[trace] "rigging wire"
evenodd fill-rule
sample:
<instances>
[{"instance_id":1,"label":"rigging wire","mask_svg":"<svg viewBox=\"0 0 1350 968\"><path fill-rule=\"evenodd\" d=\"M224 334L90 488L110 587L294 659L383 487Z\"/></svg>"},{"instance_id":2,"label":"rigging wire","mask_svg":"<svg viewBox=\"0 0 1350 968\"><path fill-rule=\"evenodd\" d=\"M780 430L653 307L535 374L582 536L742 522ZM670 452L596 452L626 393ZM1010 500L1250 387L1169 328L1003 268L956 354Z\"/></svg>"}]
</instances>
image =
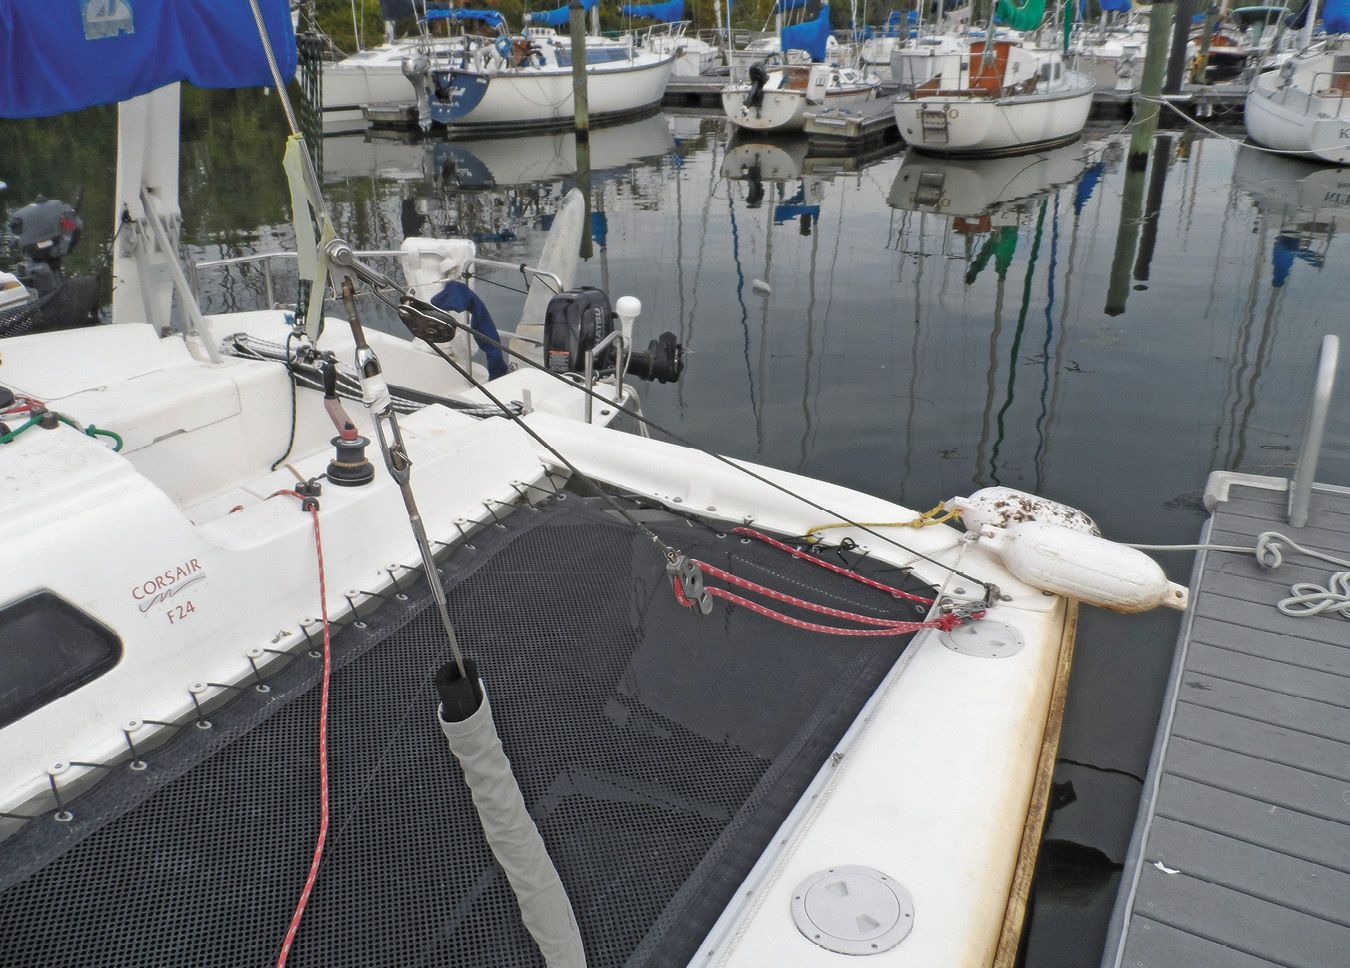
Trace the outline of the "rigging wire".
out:
<instances>
[{"instance_id":1,"label":"rigging wire","mask_svg":"<svg viewBox=\"0 0 1350 968\"><path fill-rule=\"evenodd\" d=\"M470 367L462 365L433 342L426 341L433 351L473 387L480 392L508 418L515 423L531 438L555 457L570 473L596 491L615 512L659 547L668 561L675 561L679 556L678 552L660 538L657 534L638 519L558 451L523 420L523 415L488 390L484 383L473 376ZM622 409L617 403L601 397L609 405ZM501 342L489 340L500 346Z\"/></svg>"},{"instance_id":2,"label":"rigging wire","mask_svg":"<svg viewBox=\"0 0 1350 968\"><path fill-rule=\"evenodd\" d=\"M915 557L989 589L991 584L910 547L814 500L760 474L731 459L699 447L684 436L597 392L551 371L526 355L507 345L505 340L496 340L483 336L482 340L531 367L612 407L681 445L695 450L767 486L824 514ZM388 304L402 315L406 311L433 323L450 325L460 330L468 328L449 314L428 306L430 314L418 305L421 301L406 297L396 306ZM457 371L464 372L457 363L451 362ZM445 358L445 354L437 349L438 354ZM495 403L499 402L484 390Z\"/></svg>"}]
</instances>

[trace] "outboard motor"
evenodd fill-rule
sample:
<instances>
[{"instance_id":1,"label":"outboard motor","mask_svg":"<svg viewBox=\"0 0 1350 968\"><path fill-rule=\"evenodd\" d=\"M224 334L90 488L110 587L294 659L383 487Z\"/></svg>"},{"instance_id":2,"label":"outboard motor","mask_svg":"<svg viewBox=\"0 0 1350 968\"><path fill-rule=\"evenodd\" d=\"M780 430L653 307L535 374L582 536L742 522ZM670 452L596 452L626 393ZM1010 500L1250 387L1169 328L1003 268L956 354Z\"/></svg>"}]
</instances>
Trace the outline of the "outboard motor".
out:
<instances>
[{"instance_id":1,"label":"outboard motor","mask_svg":"<svg viewBox=\"0 0 1350 968\"><path fill-rule=\"evenodd\" d=\"M18 335L33 329L78 326L97 322L97 284L91 279L66 277L61 270L62 259L71 252L79 240L83 224L75 208L59 200L49 200L40 196L34 202L15 211L8 221L9 234L21 258L12 273L33 297L25 304L0 312L0 336Z\"/></svg>"},{"instance_id":2,"label":"outboard motor","mask_svg":"<svg viewBox=\"0 0 1350 968\"><path fill-rule=\"evenodd\" d=\"M616 316L605 292L592 287L581 287L555 295L546 308L544 326L544 355L547 368L557 374L585 372L587 351L594 351L615 329ZM669 383L679 379L683 366L683 349L673 333L667 332L650 342L646 352L632 352L626 373L643 380ZM618 365L618 346L611 342L593 355L594 373L613 372Z\"/></svg>"},{"instance_id":3,"label":"outboard motor","mask_svg":"<svg viewBox=\"0 0 1350 968\"><path fill-rule=\"evenodd\" d=\"M749 67L748 74L750 82L750 87L743 101L744 106L759 109L762 105L764 89L769 79L769 74L763 63L755 62Z\"/></svg>"}]
</instances>

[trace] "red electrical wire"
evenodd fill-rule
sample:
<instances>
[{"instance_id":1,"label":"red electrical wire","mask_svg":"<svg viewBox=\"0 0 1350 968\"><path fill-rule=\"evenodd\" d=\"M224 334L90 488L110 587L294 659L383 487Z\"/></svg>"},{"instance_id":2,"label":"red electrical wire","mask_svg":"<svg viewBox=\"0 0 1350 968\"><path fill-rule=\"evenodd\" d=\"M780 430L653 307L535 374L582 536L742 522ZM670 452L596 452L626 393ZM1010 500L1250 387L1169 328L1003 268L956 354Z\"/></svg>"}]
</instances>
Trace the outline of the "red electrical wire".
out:
<instances>
[{"instance_id":1,"label":"red electrical wire","mask_svg":"<svg viewBox=\"0 0 1350 968\"><path fill-rule=\"evenodd\" d=\"M316 881L325 845L329 823L327 733L331 661L330 627L326 599L326 586L323 551L317 502L292 490L281 490L270 496L288 495L299 499L312 516L319 578L323 632L323 663L319 731L320 789L320 827L306 881L294 911L275 968L284 968L299 929L304 912Z\"/></svg>"}]
</instances>

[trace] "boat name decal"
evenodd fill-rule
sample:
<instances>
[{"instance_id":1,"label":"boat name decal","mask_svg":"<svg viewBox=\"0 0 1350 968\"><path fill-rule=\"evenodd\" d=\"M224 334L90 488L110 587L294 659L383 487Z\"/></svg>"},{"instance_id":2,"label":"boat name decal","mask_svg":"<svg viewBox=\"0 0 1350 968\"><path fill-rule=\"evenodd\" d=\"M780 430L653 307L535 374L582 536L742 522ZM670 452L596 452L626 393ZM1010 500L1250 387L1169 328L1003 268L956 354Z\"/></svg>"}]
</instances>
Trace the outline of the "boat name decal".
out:
<instances>
[{"instance_id":1,"label":"boat name decal","mask_svg":"<svg viewBox=\"0 0 1350 968\"><path fill-rule=\"evenodd\" d=\"M148 579L133 587L131 591L132 598L137 601L139 610L145 612L175 596L187 587L205 578L205 573L197 558L193 558Z\"/></svg>"},{"instance_id":2,"label":"boat name decal","mask_svg":"<svg viewBox=\"0 0 1350 968\"><path fill-rule=\"evenodd\" d=\"M117 37L122 34L135 34L132 0L80 0L83 25L85 39L90 41Z\"/></svg>"}]
</instances>

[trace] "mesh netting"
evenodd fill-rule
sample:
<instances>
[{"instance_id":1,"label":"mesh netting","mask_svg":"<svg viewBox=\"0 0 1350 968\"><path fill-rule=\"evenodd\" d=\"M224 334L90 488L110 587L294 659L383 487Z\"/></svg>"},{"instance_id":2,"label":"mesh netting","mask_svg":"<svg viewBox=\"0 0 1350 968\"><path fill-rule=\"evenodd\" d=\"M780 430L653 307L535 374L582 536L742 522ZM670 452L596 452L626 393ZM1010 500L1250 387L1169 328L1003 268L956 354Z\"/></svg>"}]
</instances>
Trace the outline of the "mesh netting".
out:
<instances>
[{"instance_id":1,"label":"mesh netting","mask_svg":"<svg viewBox=\"0 0 1350 968\"><path fill-rule=\"evenodd\" d=\"M572 901L591 966L684 965L907 640L841 639L800 631L724 605L702 618L676 606L658 553L642 534L574 497L516 513L454 553L442 568L461 641L480 664L505 748ZM73 822L43 816L0 845L0 964L29 966L262 965L274 960L307 869L318 822L317 725L319 660L301 655L273 678L267 695L250 689L211 715L212 729L185 728L174 742L146 755L147 770L116 767L103 783L70 804ZM330 728L331 827L323 865L290 965L531 966L542 963L483 837L460 773L437 727L431 672L448 657L423 585L335 636ZM913 608L764 546L667 518L654 526L675 546L739 574L854 611L914 618Z\"/></svg>"}]
</instances>

